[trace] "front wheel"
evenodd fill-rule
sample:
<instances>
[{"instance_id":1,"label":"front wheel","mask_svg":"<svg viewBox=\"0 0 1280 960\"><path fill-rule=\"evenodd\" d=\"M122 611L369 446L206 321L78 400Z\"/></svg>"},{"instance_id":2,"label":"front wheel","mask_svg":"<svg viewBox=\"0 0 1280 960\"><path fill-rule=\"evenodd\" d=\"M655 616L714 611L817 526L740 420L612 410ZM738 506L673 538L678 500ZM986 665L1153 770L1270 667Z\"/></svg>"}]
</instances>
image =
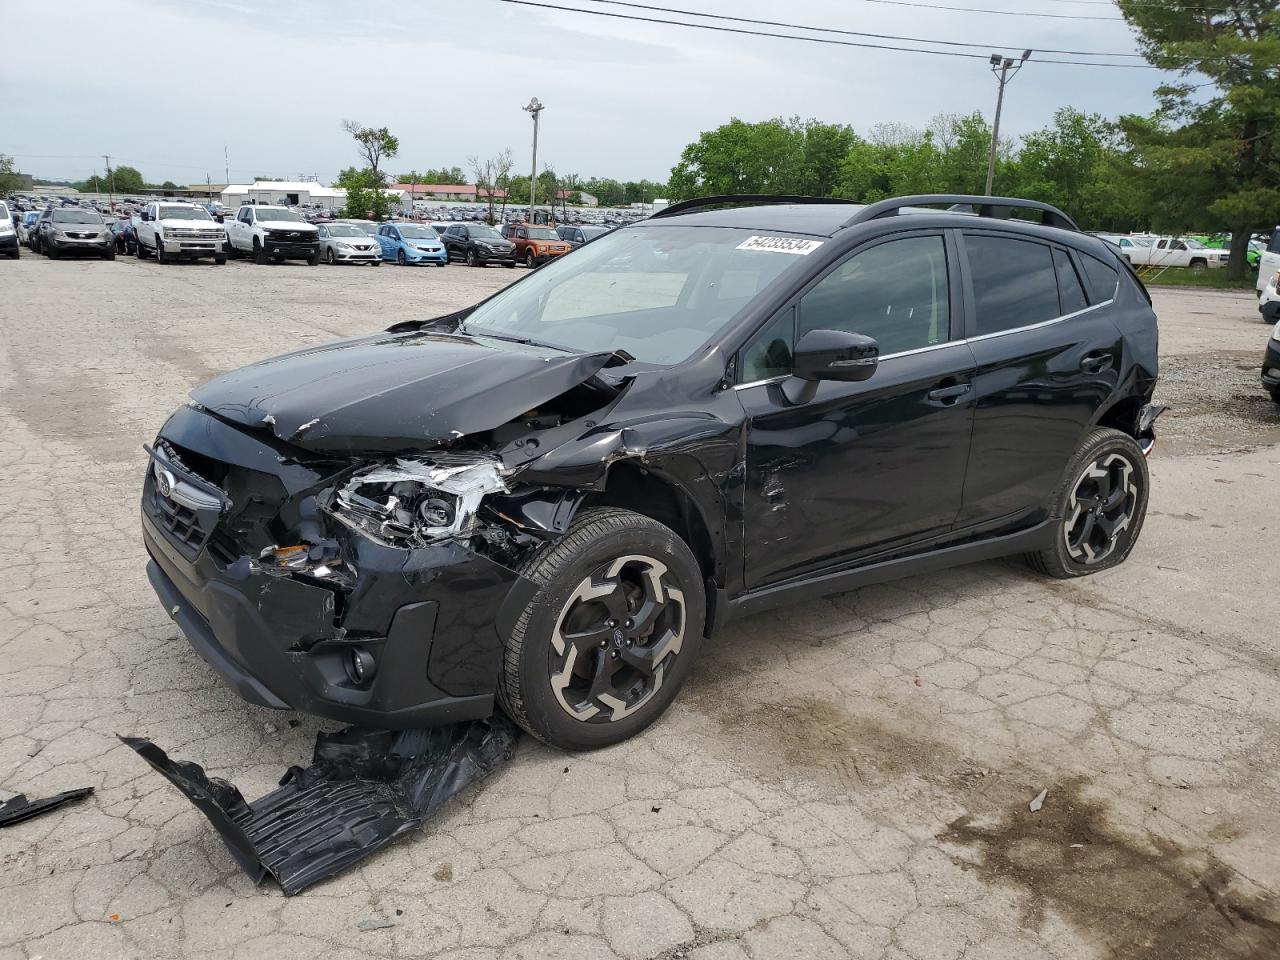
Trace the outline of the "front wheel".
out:
<instances>
[{"instance_id":1,"label":"front wheel","mask_svg":"<svg viewBox=\"0 0 1280 960\"><path fill-rule=\"evenodd\" d=\"M406 266L407 262L405 252L402 250L398 250L396 258L397 264L402 267Z\"/></svg>"},{"instance_id":2,"label":"front wheel","mask_svg":"<svg viewBox=\"0 0 1280 960\"><path fill-rule=\"evenodd\" d=\"M526 267L531 270L536 268L536 262L534 254L531 251L526 253L525 262Z\"/></svg>"},{"instance_id":3,"label":"front wheel","mask_svg":"<svg viewBox=\"0 0 1280 960\"><path fill-rule=\"evenodd\" d=\"M220 255L214 255L214 261L215 265L225 265L227 261L227 257L224 253Z\"/></svg>"},{"instance_id":4,"label":"front wheel","mask_svg":"<svg viewBox=\"0 0 1280 960\"><path fill-rule=\"evenodd\" d=\"M1201 259L1197 259L1190 262L1190 270L1195 273L1199 273L1204 272L1207 268L1207 262Z\"/></svg>"},{"instance_id":5,"label":"front wheel","mask_svg":"<svg viewBox=\"0 0 1280 960\"><path fill-rule=\"evenodd\" d=\"M309 266L315 266L319 264L321 259L320 251L318 249L306 258L306 261Z\"/></svg>"},{"instance_id":6,"label":"front wheel","mask_svg":"<svg viewBox=\"0 0 1280 960\"><path fill-rule=\"evenodd\" d=\"M628 739L654 722L674 699L688 675L700 647L705 621L705 599L700 568L688 546L670 529L653 519L618 508L595 508L582 513L562 539L541 549L521 567L521 574L539 588L519 615L506 643L498 697L505 711L523 728L551 745L570 750L600 748Z\"/></svg>"},{"instance_id":7,"label":"front wheel","mask_svg":"<svg viewBox=\"0 0 1280 960\"><path fill-rule=\"evenodd\" d=\"M1053 544L1027 557L1032 567L1051 578L1066 579L1091 574L1116 566L1126 559L1140 535L1148 503L1149 475L1146 459L1135 440L1122 432L1104 427L1092 430L1068 466L1049 506L1054 528Z\"/></svg>"},{"instance_id":8,"label":"front wheel","mask_svg":"<svg viewBox=\"0 0 1280 960\"><path fill-rule=\"evenodd\" d=\"M331 266L336 265L336 258L334 250L331 246L326 251L325 257L327 264Z\"/></svg>"},{"instance_id":9,"label":"front wheel","mask_svg":"<svg viewBox=\"0 0 1280 960\"><path fill-rule=\"evenodd\" d=\"M253 241L252 255L254 264L263 265L267 263L267 256L259 240L255 237Z\"/></svg>"},{"instance_id":10,"label":"front wheel","mask_svg":"<svg viewBox=\"0 0 1280 960\"><path fill-rule=\"evenodd\" d=\"M477 267L478 263L476 255L474 250L469 249L466 254L466 264L470 267Z\"/></svg>"},{"instance_id":11,"label":"front wheel","mask_svg":"<svg viewBox=\"0 0 1280 960\"><path fill-rule=\"evenodd\" d=\"M110 261L115 259L116 255L116 250L113 248L101 254L101 259Z\"/></svg>"},{"instance_id":12,"label":"front wheel","mask_svg":"<svg viewBox=\"0 0 1280 960\"><path fill-rule=\"evenodd\" d=\"M1276 404L1280 405L1280 387L1275 387L1268 390L1272 399Z\"/></svg>"}]
</instances>

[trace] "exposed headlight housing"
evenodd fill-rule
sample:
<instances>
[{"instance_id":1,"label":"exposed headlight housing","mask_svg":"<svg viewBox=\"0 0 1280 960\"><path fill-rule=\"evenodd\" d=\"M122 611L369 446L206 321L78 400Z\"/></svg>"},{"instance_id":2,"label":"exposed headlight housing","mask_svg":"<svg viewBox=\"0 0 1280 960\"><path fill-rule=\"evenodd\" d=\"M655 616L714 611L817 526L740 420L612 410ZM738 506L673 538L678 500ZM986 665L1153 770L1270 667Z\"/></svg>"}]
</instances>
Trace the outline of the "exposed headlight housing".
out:
<instances>
[{"instance_id":1,"label":"exposed headlight housing","mask_svg":"<svg viewBox=\"0 0 1280 960\"><path fill-rule=\"evenodd\" d=\"M418 546L471 533L481 501L487 494L507 491L500 462L492 457L443 453L431 458L402 459L358 471L321 502L328 513L350 528L380 542L398 546Z\"/></svg>"}]
</instances>

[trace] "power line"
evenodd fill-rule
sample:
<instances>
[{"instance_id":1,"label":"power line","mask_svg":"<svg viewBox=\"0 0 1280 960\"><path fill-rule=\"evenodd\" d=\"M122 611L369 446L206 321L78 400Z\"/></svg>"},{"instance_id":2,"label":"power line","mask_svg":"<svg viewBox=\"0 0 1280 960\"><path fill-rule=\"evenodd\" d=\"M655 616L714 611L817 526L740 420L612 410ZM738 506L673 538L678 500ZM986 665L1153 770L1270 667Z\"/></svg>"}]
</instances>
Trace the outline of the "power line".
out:
<instances>
[{"instance_id":1,"label":"power line","mask_svg":"<svg viewBox=\"0 0 1280 960\"><path fill-rule=\"evenodd\" d=\"M889 5L937 10L1009 16L1023 16L1037 18L1081 20L1117 21L1123 22L1125 17L1110 16L1059 14L1031 11L966 7L917 2L913 0L860 0L860 2L879 3Z\"/></svg>"},{"instance_id":2,"label":"power line","mask_svg":"<svg viewBox=\"0 0 1280 960\"><path fill-rule=\"evenodd\" d=\"M924 54L972 59L989 60L989 55L952 50L939 50L916 47L908 47L778 33L712 24L694 23L600 10L578 8L534 0L498 0L503 3L633 21L645 22L668 26L676 26L725 33L795 40L828 45ZM1150 64L1124 64L1089 61L1040 59L1036 63L1130 69L1163 69Z\"/></svg>"},{"instance_id":3,"label":"power line","mask_svg":"<svg viewBox=\"0 0 1280 960\"><path fill-rule=\"evenodd\" d=\"M650 11L765 26L868 38L926 43L949 46L975 48L984 50L1003 49L1020 51L1028 48L1027 44L1007 45L921 38L908 36L876 33L750 18L630 2L626 0L586 0L586 2ZM1137 58L1142 58L1142 54L1130 52L1122 53L1036 48L1036 52L1062 55Z\"/></svg>"}]
</instances>

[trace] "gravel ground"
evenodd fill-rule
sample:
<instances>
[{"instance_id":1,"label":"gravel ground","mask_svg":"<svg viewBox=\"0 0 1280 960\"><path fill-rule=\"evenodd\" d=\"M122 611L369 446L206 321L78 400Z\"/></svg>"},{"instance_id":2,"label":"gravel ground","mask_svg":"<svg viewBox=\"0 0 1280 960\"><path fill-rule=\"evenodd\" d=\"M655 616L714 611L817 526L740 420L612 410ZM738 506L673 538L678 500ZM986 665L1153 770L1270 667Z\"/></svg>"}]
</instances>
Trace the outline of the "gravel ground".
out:
<instances>
[{"instance_id":1,"label":"gravel ground","mask_svg":"<svg viewBox=\"0 0 1280 960\"><path fill-rule=\"evenodd\" d=\"M113 735L141 734L259 796L292 764L305 763L320 722L254 708L237 699L176 633L145 581L136 509L145 443L191 387L213 373L263 356L461 306L518 276L506 270L157 265L153 262L53 262L30 257L0 267L0 788L33 796L93 784L94 797L0 833L0 960L140 958L617 958L952 960L1241 960L1280 956L1280 835L1274 811L1280 798L1280 597L1273 587L1277 411L1261 404L1256 370L1267 334L1247 295L1156 290L1170 412L1153 462L1151 509L1141 542L1125 566L1074 583L1044 582L1014 562L987 563L849 593L738 622L710 647L681 699L653 729L618 748L572 757L525 741L513 761L412 835L363 864L294 898L248 883L202 817Z\"/></svg>"}]
</instances>

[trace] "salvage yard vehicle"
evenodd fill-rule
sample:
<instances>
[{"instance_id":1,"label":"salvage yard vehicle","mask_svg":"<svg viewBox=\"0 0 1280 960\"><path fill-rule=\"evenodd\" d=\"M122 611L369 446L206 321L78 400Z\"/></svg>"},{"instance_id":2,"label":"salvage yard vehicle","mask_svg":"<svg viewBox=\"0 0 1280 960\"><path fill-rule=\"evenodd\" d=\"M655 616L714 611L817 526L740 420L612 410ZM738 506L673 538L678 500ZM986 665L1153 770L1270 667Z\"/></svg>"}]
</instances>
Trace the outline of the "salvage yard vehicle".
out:
<instances>
[{"instance_id":1,"label":"salvage yard vehicle","mask_svg":"<svg viewBox=\"0 0 1280 960\"><path fill-rule=\"evenodd\" d=\"M1275 276L1280 270L1280 226L1277 226L1274 231L1267 246L1260 259L1257 286L1257 290L1261 295L1269 279Z\"/></svg>"},{"instance_id":2,"label":"salvage yard vehicle","mask_svg":"<svg viewBox=\"0 0 1280 960\"><path fill-rule=\"evenodd\" d=\"M200 654L249 701L387 729L483 718L497 707L534 735L565 749L615 744L647 727L673 702L707 637L737 616L961 563L1020 553L1048 577L1075 578L1121 564L1139 539L1148 501L1147 455L1154 443L1157 324L1146 289L1111 246L1080 232L1058 208L1028 200L932 195L861 205L803 198L725 197L683 202L559 258L469 309L299 351L226 374L197 388L150 445L141 506L149 578L162 603ZM1040 223L1008 217L1015 208L1039 214Z\"/></svg>"},{"instance_id":3,"label":"salvage yard vehicle","mask_svg":"<svg viewBox=\"0 0 1280 960\"><path fill-rule=\"evenodd\" d=\"M226 252L231 256L242 254L251 255L255 263L264 264L270 259L278 262L288 259L305 259L311 265L317 265L321 256L317 226L306 222L297 212L281 206L248 204L240 207L235 218L224 222L226 233Z\"/></svg>"},{"instance_id":4,"label":"salvage yard vehicle","mask_svg":"<svg viewBox=\"0 0 1280 960\"><path fill-rule=\"evenodd\" d=\"M16 228L19 242L33 250L35 227L40 215L39 211L31 210L24 212L19 220Z\"/></svg>"},{"instance_id":5,"label":"salvage yard vehicle","mask_svg":"<svg viewBox=\"0 0 1280 960\"><path fill-rule=\"evenodd\" d=\"M20 255L20 244L17 226L6 202L0 199L0 253L12 259L18 259Z\"/></svg>"},{"instance_id":6,"label":"salvage yard vehicle","mask_svg":"<svg viewBox=\"0 0 1280 960\"><path fill-rule=\"evenodd\" d=\"M511 269L515 264L514 244L502 237L493 227L480 223L454 223L447 228L442 238L446 249L446 255L449 260L458 259L465 261L469 267L482 267L492 263L499 263Z\"/></svg>"},{"instance_id":7,"label":"salvage yard vehicle","mask_svg":"<svg viewBox=\"0 0 1280 960\"><path fill-rule=\"evenodd\" d=\"M135 252L138 260L154 254L158 263L164 264L179 259L211 258L218 264L225 264L227 235L223 226L215 222L205 207L189 203L150 202L131 217Z\"/></svg>"},{"instance_id":8,"label":"salvage yard vehicle","mask_svg":"<svg viewBox=\"0 0 1280 960\"><path fill-rule=\"evenodd\" d=\"M1280 320L1274 327L1265 352L1261 374L1262 384L1276 403L1280 405Z\"/></svg>"},{"instance_id":9,"label":"salvage yard vehicle","mask_svg":"<svg viewBox=\"0 0 1280 960\"><path fill-rule=\"evenodd\" d=\"M396 262L402 266L410 264L432 264L442 267L448 263L448 256L438 233L429 226L400 222L382 224L377 231L377 240L380 245L382 259Z\"/></svg>"},{"instance_id":10,"label":"salvage yard vehicle","mask_svg":"<svg viewBox=\"0 0 1280 960\"><path fill-rule=\"evenodd\" d=\"M563 225L556 228L556 234L572 248L576 248L610 232L609 228L585 225Z\"/></svg>"},{"instance_id":11,"label":"salvage yard vehicle","mask_svg":"<svg viewBox=\"0 0 1280 960\"><path fill-rule=\"evenodd\" d=\"M1229 251L1218 249L1209 249L1202 242L1192 239L1181 239L1174 237L1162 237L1147 245L1138 244L1124 248L1122 254L1132 265L1162 268L1171 267L1189 268L1194 271L1227 266Z\"/></svg>"},{"instance_id":12,"label":"salvage yard vehicle","mask_svg":"<svg viewBox=\"0 0 1280 960\"><path fill-rule=\"evenodd\" d=\"M378 242L356 223L333 222L317 225L321 256L330 265L341 263L368 263L376 266L381 264L382 256Z\"/></svg>"},{"instance_id":13,"label":"salvage yard vehicle","mask_svg":"<svg viewBox=\"0 0 1280 960\"><path fill-rule=\"evenodd\" d=\"M502 236L513 243L515 247L515 259L532 269L569 252L571 248L551 227L519 223L505 225L501 232Z\"/></svg>"},{"instance_id":14,"label":"salvage yard vehicle","mask_svg":"<svg viewBox=\"0 0 1280 960\"><path fill-rule=\"evenodd\" d=\"M1263 322L1268 323L1280 322L1280 271L1272 273L1259 295L1258 309L1262 316Z\"/></svg>"},{"instance_id":15,"label":"salvage yard vehicle","mask_svg":"<svg viewBox=\"0 0 1280 960\"><path fill-rule=\"evenodd\" d=\"M115 244L114 237L97 211L82 207L69 205L46 210L37 222L36 233L37 252L42 253L53 260L65 254L88 254L111 260L115 258Z\"/></svg>"}]
</instances>

